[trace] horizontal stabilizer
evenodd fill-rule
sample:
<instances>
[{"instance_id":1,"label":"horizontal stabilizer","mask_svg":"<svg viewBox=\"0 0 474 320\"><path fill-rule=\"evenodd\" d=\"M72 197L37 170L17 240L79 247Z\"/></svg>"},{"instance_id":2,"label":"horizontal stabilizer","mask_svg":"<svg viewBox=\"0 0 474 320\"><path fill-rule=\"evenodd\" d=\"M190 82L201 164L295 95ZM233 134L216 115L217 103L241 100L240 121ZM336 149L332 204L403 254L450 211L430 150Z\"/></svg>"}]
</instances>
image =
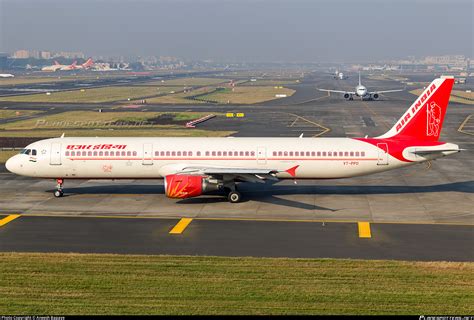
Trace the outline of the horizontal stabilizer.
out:
<instances>
[{"instance_id":1,"label":"horizontal stabilizer","mask_svg":"<svg viewBox=\"0 0 474 320\"><path fill-rule=\"evenodd\" d=\"M464 149L440 149L436 150L419 150L412 152L412 153L421 155L441 153L444 152L458 152L466 150Z\"/></svg>"}]
</instances>

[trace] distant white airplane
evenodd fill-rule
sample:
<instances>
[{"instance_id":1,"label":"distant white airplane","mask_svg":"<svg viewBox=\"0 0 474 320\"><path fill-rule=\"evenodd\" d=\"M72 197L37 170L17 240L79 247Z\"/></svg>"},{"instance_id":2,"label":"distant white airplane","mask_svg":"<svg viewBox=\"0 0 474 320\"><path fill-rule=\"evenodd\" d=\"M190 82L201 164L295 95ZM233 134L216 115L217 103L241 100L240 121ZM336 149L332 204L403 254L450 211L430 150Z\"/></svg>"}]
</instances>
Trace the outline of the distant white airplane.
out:
<instances>
[{"instance_id":1,"label":"distant white airplane","mask_svg":"<svg viewBox=\"0 0 474 320\"><path fill-rule=\"evenodd\" d=\"M0 74L0 78L12 78L15 76L12 74Z\"/></svg>"},{"instance_id":2,"label":"distant white airplane","mask_svg":"<svg viewBox=\"0 0 474 320\"><path fill-rule=\"evenodd\" d=\"M78 65L75 66L75 69L79 69L86 70L90 69L94 66L94 62L93 62L92 58L89 58L85 63Z\"/></svg>"},{"instance_id":3,"label":"distant white airplane","mask_svg":"<svg viewBox=\"0 0 474 320\"><path fill-rule=\"evenodd\" d=\"M283 138L279 137L271 138L211 138L115 137L62 137L37 141L27 146L18 154L7 160L6 167L10 172L25 176L50 179L56 179L57 187L54 193L55 198L63 196L63 184L65 179L164 179L164 189L168 197L181 199L195 197L208 192L219 190L226 192L229 201L233 203L241 201L236 182L263 182L267 180L277 181L281 179L328 179L353 177L382 172L444 157L461 151L458 145L439 141L442 126L454 81L454 77L441 77L432 82L388 132L375 138Z\"/></svg>"},{"instance_id":4,"label":"distant white airplane","mask_svg":"<svg viewBox=\"0 0 474 320\"><path fill-rule=\"evenodd\" d=\"M70 65L64 65L60 64L56 61L54 61L54 64L50 66L46 66L41 69L43 71L55 72L56 71L70 71L82 69L90 69L93 65L94 64L92 59L90 58L84 63L79 65L78 66L76 61L75 61Z\"/></svg>"},{"instance_id":5,"label":"distant white airplane","mask_svg":"<svg viewBox=\"0 0 474 320\"><path fill-rule=\"evenodd\" d=\"M335 75L334 73L334 77L335 79L344 80L348 78L347 75L346 75L342 72L340 72L336 70Z\"/></svg>"},{"instance_id":6,"label":"distant white airplane","mask_svg":"<svg viewBox=\"0 0 474 320\"><path fill-rule=\"evenodd\" d=\"M379 98L379 94L384 93L395 92L399 92L405 90L403 89L387 90L377 91L373 91L369 92L365 86L361 84L361 76L359 72L359 84L355 87L355 91L346 91L326 89L318 89L319 91L339 93L342 93L345 99L348 100L353 100L354 95L361 98L361 100L369 100L373 99L375 100Z\"/></svg>"},{"instance_id":7,"label":"distant white airplane","mask_svg":"<svg viewBox=\"0 0 474 320\"><path fill-rule=\"evenodd\" d=\"M62 68L59 69L62 71L72 71L78 69L77 62L78 61L74 61L71 65L67 65L62 67Z\"/></svg>"},{"instance_id":8,"label":"distant white airplane","mask_svg":"<svg viewBox=\"0 0 474 320\"><path fill-rule=\"evenodd\" d=\"M50 66L46 66L41 68L41 71L44 71L53 72L61 70L61 68L68 66L66 65L59 64L57 61L54 61L54 64Z\"/></svg>"}]
</instances>

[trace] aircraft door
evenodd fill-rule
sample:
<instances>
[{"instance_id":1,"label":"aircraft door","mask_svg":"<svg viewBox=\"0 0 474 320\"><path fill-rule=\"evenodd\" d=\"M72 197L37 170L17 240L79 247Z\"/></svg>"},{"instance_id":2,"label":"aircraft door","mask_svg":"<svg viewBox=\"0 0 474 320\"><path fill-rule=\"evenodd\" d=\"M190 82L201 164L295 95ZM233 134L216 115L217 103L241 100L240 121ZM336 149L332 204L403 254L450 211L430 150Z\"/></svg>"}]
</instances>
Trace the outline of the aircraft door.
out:
<instances>
[{"instance_id":1,"label":"aircraft door","mask_svg":"<svg viewBox=\"0 0 474 320\"><path fill-rule=\"evenodd\" d=\"M151 143L147 143L143 145L143 151L142 164L145 165L153 165L153 146Z\"/></svg>"},{"instance_id":2,"label":"aircraft door","mask_svg":"<svg viewBox=\"0 0 474 320\"><path fill-rule=\"evenodd\" d=\"M266 148L264 147L258 147L257 150L257 163L260 164L266 164L267 160L266 152Z\"/></svg>"},{"instance_id":3,"label":"aircraft door","mask_svg":"<svg viewBox=\"0 0 474 320\"><path fill-rule=\"evenodd\" d=\"M388 145L385 143L379 143L377 144L378 150L378 160L377 165L388 165Z\"/></svg>"},{"instance_id":4,"label":"aircraft door","mask_svg":"<svg viewBox=\"0 0 474 320\"><path fill-rule=\"evenodd\" d=\"M50 155L50 165L60 165L62 164L61 159L61 144L59 143L53 143L51 144Z\"/></svg>"}]
</instances>

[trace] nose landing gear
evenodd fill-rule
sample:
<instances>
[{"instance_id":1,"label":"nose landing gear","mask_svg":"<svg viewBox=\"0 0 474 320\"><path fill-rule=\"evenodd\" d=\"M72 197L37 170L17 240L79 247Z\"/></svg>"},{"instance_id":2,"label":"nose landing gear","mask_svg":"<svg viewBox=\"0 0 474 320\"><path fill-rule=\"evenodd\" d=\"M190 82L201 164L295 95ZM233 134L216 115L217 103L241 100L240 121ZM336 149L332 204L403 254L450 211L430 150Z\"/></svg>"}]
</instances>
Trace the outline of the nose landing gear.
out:
<instances>
[{"instance_id":1,"label":"nose landing gear","mask_svg":"<svg viewBox=\"0 0 474 320\"><path fill-rule=\"evenodd\" d=\"M56 190L54 191L54 195L57 199L58 198L63 196L63 191L62 186L64 182L64 180L62 179L56 179L57 185Z\"/></svg>"}]
</instances>

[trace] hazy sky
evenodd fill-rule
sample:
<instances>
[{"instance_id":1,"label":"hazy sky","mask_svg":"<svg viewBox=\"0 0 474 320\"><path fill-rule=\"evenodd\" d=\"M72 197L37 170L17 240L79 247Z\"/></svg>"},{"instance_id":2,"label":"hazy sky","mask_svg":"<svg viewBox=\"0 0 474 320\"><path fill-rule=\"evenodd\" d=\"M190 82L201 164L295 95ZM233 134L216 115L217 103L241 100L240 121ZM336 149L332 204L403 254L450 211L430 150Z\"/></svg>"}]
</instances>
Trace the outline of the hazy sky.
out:
<instances>
[{"instance_id":1,"label":"hazy sky","mask_svg":"<svg viewBox=\"0 0 474 320\"><path fill-rule=\"evenodd\" d=\"M397 1L379 0L337 0L315 1L290 0L286 1L214 0L45 0L0 0L0 51L10 52L20 48L50 50L82 51L88 55L173 55L186 58L246 61L363 61L416 55L462 54L473 56L473 0L401 0Z\"/></svg>"}]
</instances>

